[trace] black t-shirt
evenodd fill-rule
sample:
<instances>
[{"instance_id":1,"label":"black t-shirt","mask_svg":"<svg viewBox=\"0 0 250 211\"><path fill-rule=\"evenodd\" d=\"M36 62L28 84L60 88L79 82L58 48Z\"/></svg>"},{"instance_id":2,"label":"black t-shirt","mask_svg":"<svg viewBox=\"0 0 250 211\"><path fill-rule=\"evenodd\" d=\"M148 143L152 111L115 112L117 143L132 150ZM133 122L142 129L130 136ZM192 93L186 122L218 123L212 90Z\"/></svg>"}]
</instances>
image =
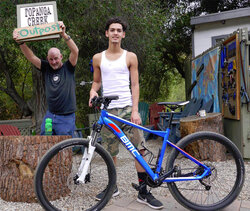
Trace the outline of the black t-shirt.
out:
<instances>
[{"instance_id":1,"label":"black t-shirt","mask_svg":"<svg viewBox=\"0 0 250 211\"><path fill-rule=\"evenodd\" d=\"M48 108L51 113L58 114L67 114L74 113L76 110L76 105L75 84L75 79L74 75L75 67L74 68L68 59L65 63L64 62L60 69L55 70L50 66L48 61L44 60L41 60L41 70L40 70L43 74L45 79L46 101L47 99Z\"/></svg>"}]
</instances>

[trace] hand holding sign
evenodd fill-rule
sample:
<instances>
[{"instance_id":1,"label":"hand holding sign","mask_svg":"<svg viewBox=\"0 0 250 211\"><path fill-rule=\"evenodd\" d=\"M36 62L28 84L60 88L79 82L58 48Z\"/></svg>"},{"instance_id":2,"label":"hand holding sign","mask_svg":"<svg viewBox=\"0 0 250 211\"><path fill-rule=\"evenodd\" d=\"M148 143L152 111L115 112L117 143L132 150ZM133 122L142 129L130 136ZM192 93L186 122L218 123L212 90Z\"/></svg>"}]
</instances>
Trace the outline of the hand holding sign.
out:
<instances>
[{"instance_id":1,"label":"hand holding sign","mask_svg":"<svg viewBox=\"0 0 250 211\"><path fill-rule=\"evenodd\" d=\"M63 22L61 21L58 22L60 29L61 27L62 32L61 30L61 36L65 39L67 39L68 34L67 36L66 32L66 28Z\"/></svg>"},{"instance_id":2,"label":"hand holding sign","mask_svg":"<svg viewBox=\"0 0 250 211\"><path fill-rule=\"evenodd\" d=\"M62 34L65 34L66 28L63 22L64 21L59 21L58 23L60 28L62 29Z\"/></svg>"},{"instance_id":3,"label":"hand holding sign","mask_svg":"<svg viewBox=\"0 0 250 211\"><path fill-rule=\"evenodd\" d=\"M28 39L36 37L40 37L49 35L56 34L65 33L65 27L63 23L63 22L59 21L61 22L57 22L46 24L41 25L26 27L18 28L14 30L13 35L13 39L17 41L24 41Z\"/></svg>"},{"instance_id":4,"label":"hand holding sign","mask_svg":"<svg viewBox=\"0 0 250 211\"><path fill-rule=\"evenodd\" d=\"M14 29L13 34L13 38L16 42L17 41L18 35L18 33L16 29Z\"/></svg>"}]
</instances>

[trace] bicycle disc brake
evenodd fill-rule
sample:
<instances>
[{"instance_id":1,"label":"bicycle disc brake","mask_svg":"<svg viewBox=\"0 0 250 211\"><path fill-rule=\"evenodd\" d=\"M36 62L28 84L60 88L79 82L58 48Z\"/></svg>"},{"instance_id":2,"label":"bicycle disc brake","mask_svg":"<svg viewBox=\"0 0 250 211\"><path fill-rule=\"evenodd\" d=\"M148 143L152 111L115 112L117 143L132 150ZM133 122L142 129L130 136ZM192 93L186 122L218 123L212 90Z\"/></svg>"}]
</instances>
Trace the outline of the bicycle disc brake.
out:
<instances>
[{"instance_id":1,"label":"bicycle disc brake","mask_svg":"<svg viewBox=\"0 0 250 211\"><path fill-rule=\"evenodd\" d=\"M68 175L67 182L67 187L72 191L70 192L74 192L76 190L80 183L76 180L78 177L79 176L72 172Z\"/></svg>"}]
</instances>

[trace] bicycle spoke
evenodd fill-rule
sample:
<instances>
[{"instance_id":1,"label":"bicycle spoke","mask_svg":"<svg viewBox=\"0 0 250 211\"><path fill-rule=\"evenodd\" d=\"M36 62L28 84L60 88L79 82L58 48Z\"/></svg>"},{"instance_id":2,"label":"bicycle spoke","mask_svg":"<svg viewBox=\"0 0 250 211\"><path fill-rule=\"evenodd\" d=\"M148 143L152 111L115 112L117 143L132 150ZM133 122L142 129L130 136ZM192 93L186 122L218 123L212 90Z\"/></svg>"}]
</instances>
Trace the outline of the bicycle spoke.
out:
<instances>
[{"instance_id":1,"label":"bicycle spoke","mask_svg":"<svg viewBox=\"0 0 250 211\"><path fill-rule=\"evenodd\" d=\"M94 209L98 207L102 208L108 201L111 195L112 194L106 195L99 201L96 200L96 195L103 191L107 186L113 188L115 184L115 177L111 176L109 165L107 165L106 156L108 155L113 168L114 174L115 176L115 169L113 165L112 159L104 149L99 147L94 153L90 165L88 172L89 178L85 183L79 183L77 180L78 176L77 175L79 166L80 166L83 154L81 150L77 153L76 149L84 149L82 144L77 145L72 138L72 145L66 147L62 145L62 147L56 146L59 150L54 150L52 156L50 153L46 159L47 163L44 163L45 168L43 172L41 172L42 176L42 182L39 178L39 173L36 177L36 191L41 204L47 209L56 210L54 209L65 210L73 210L81 208L81 210Z\"/></svg>"},{"instance_id":2,"label":"bicycle spoke","mask_svg":"<svg viewBox=\"0 0 250 211\"><path fill-rule=\"evenodd\" d=\"M208 132L208 135L197 135L183 140L180 144L184 150L187 150L193 157L211 168L211 172L212 173L200 180L177 182L169 184L169 188L171 192L180 203L189 208L200 210L211 210L219 207L223 207L232 202L237 195L233 193L235 192L238 194L243 184L244 176L241 172L242 168L244 171L243 161L239 154L234 154L237 150L232 151L230 144L226 139L224 143L223 137L218 135L218 136ZM178 166L177 177L181 175L185 176L190 175L190 176L201 175L203 174L203 167L199 166L192 161L176 151L169 156L171 156L168 166ZM223 155L217 155L218 149L224 151L220 152ZM240 188L236 185L239 184ZM193 172L193 175L189 174Z\"/></svg>"}]
</instances>

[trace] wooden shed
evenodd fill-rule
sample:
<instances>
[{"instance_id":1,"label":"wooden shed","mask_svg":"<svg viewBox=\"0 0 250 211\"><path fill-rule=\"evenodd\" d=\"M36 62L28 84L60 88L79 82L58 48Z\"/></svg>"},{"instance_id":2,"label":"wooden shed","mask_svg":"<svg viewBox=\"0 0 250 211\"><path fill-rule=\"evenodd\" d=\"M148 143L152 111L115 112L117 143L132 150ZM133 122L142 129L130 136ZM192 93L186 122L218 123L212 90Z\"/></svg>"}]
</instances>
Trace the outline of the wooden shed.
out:
<instances>
[{"instance_id":1,"label":"wooden shed","mask_svg":"<svg viewBox=\"0 0 250 211\"><path fill-rule=\"evenodd\" d=\"M214 75L217 79L218 86L216 88L217 97L219 101L218 105L219 111L223 114L224 130L224 134L236 144L242 153L244 158L250 158L250 101L249 103L250 90L249 43L250 24L249 20L250 14L250 7L240 9L195 17L191 18L191 24L193 27L192 47L193 51L193 58L192 62L197 60L197 58L203 58L203 55L215 48L219 48L218 55L219 60L217 65L218 69ZM199 88L199 92L206 88L202 84ZM195 80L196 78L191 79Z\"/></svg>"}]
</instances>

